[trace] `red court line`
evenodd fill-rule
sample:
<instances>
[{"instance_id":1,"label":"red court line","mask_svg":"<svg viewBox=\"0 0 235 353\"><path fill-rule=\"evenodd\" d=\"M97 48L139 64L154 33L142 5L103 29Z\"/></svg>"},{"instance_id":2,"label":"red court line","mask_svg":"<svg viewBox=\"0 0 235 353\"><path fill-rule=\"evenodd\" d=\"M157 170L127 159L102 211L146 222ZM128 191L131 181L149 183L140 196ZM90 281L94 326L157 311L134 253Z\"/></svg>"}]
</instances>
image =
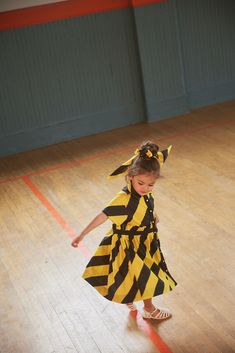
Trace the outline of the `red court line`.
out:
<instances>
[{"instance_id":1,"label":"red court line","mask_svg":"<svg viewBox=\"0 0 235 353\"><path fill-rule=\"evenodd\" d=\"M26 175L29 177L34 176L38 176L42 174L48 173L56 170L63 169L68 169L75 166L73 165L76 163L70 162L66 162L68 163L64 163L56 165L52 167L46 168L42 170L37 171L39 172L33 172Z\"/></svg>"},{"instance_id":2,"label":"red court line","mask_svg":"<svg viewBox=\"0 0 235 353\"><path fill-rule=\"evenodd\" d=\"M30 177L34 176L38 176L45 173L57 170L62 168L67 169L76 166L76 165L86 163L109 155L113 155L113 153L116 153L125 151L131 147L127 147L129 148L123 148L119 149L113 150L106 152L102 152L98 154L76 160L74 160L68 163L66 163L61 166L61 164L55 166L50 168L40 170L36 172L33 172L26 175Z\"/></svg>"},{"instance_id":3,"label":"red court line","mask_svg":"<svg viewBox=\"0 0 235 353\"><path fill-rule=\"evenodd\" d=\"M115 153L124 152L130 149L134 149L137 147L133 145L129 145L128 147L110 150L107 152L103 152L95 155L65 163L56 165L50 168L43 169L36 172L34 172L24 175L11 178L3 179L0 183L1 184L18 181L24 177L38 176L42 174L48 173L63 168L65 169L73 167L79 164L85 163L96 160L102 157L112 155ZM172 135L160 137L156 140L158 141L171 140L186 136L189 136L195 133L206 130L210 128L215 128L220 126L231 125L235 124L235 120L228 120L221 122L207 125L203 127L197 128L176 133Z\"/></svg>"},{"instance_id":4,"label":"red court line","mask_svg":"<svg viewBox=\"0 0 235 353\"><path fill-rule=\"evenodd\" d=\"M34 183L30 180L28 176L23 176L22 179L24 182L39 200L43 205L49 212L50 214L56 221L65 231L71 238L74 238L77 234L74 229L72 229L69 225L55 208L52 204L43 194ZM91 255L87 248L81 243L80 242L79 247L85 257L90 259Z\"/></svg>"},{"instance_id":5,"label":"red court line","mask_svg":"<svg viewBox=\"0 0 235 353\"><path fill-rule=\"evenodd\" d=\"M156 332L152 326L151 325L149 320L147 320L143 319L141 315L139 313L135 312L130 312L130 317L131 315L132 319L136 321L138 327L145 335L149 337L154 345L158 350L161 353L173 353L167 345Z\"/></svg>"},{"instance_id":6,"label":"red court line","mask_svg":"<svg viewBox=\"0 0 235 353\"><path fill-rule=\"evenodd\" d=\"M22 179L23 176L19 176L15 177L12 177L4 179L0 181L0 184L11 183L11 182L15 182Z\"/></svg>"}]
</instances>

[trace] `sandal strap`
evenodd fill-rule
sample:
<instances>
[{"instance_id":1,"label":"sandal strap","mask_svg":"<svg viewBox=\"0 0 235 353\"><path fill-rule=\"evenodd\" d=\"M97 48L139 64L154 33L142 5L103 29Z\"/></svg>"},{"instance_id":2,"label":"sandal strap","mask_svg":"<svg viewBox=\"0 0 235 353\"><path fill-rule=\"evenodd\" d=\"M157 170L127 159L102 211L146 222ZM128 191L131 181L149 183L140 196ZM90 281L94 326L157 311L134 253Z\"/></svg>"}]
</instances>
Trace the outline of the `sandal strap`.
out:
<instances>
[{"instance_id":1,"label":"sandal strap","mask_svg":"<svg viewBox=\"0 0 235 353\"><path fill-rule=\"evenodd\" d=\"M144 311L148 314L146 315L154 319L161 319L166 318L170 316L170 312L167 310L159 308L156 308L151 312L152 313ZM154 314L158 311L158 312L155 316Z\"/></svg>"},{"instance_id":2,"label":"sandal strap","mask_svg":"<svg viewBox=\"0 0 235 353\"><path fill-rule=\"evenodd\" d=\"M149 314L152 316L156 313L155 312L159 310L160 309L156 308ZM160 312L155 316L157 317Z\"/></svg>"},{"instance_id":3,"label":"sandal strap","mask_svg":"<svg viewBox=\"0 0 235 353\"><path fill-rule=\"evenodd\" d=\"M156 310L159 310L158 314L154 317L156 318L165 318L169 316L170 316L170 315L169 311L168 311L164 309L159 308L153 311L156 312Z\"/></svg>"}]
</instances>

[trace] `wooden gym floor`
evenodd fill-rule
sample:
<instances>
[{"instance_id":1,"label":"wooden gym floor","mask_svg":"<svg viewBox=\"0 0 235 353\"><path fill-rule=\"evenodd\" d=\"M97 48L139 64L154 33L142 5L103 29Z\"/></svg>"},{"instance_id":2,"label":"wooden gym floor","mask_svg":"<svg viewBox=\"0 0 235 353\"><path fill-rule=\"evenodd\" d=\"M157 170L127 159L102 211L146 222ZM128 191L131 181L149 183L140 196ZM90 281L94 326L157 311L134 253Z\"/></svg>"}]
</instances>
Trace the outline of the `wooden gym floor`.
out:
<instances>
[{"instance_id":1,"label":"wooden gym floor","mask_svg":"<svg viewBox=\"0 0 235 353\"><path fill-rule=\"evenodd\" d=\"M235 353L235 278L234 274L235 226L234 200L235 192L235 123L235 100L225 103L199 109L189 114L147 125L140 124L0 159L0 278L1 282L0 331L0 353L154 353ZM132 154L138 144L147 139L155 140L162 149L172 143L173 148L155 188L155 198L160 219L159 232L163 252L170 271L179 284L171 293L154 299L156 304L169 307L174 315L169 321L153 322L141 319L140 314L130 315L125 306L110 302L101 297L80 277L90 256L110 226L107 222L88 235L79 249L70 247L71 238L81 230L106 204L125 183L122 178L111 181L106 181L106 175ZM142 303L138 303L138 309L142 309Z\"/></svg>"}]
</instances>

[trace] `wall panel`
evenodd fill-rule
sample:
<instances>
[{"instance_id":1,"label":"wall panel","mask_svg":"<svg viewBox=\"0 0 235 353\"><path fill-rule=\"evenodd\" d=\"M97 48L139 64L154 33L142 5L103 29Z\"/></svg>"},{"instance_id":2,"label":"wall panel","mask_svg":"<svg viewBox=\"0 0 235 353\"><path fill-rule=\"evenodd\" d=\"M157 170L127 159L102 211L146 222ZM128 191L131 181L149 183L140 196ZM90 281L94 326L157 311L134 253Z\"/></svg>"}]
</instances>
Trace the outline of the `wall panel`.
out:
<instances>
[{"instance_id":1,"label":"wall panel","mask_svg":"<svg viewBox=\"0 0 235 353\"><path fill-rule=\"evenodd\" d=\"M103 14L95 14L74 19L3 32L0 32L0 100L0 131L2 151L11 153L21 149L22 138L29 141L29 148L51 143L61 140L85 135L138 122L144 120L143 98L141 88L133 22L129 9ZM15 135L15 145L5 147L5 142L9 140L9 135ZM59 134L53 127L61 125ZM39 136L44 134L43 142ZM70 132L69 125L74 126ZM62 125L66 129L63 136L63 130ZM36 134L36 139L30 137ZM43 129L43 133L38 130Z\"/></svg>"},{"instance_id":2,"label":"wall panel","mask_svg":"<svg viewBox=\"0 0 235 353\"><path fill-rule=\"evenodd\" d=\"M192 108L235 98L235 2L232 0L220 1L222 0L201 0L195 1L177 0L177 13L180 30L180 37L182 45L182 49L185 77L185 83L190 107Z\"/></svg>"},{"instance_id":3,"label":"wall panel","mask_svg":"<svg viewBox=\"0 0 235 353\"><path fill-rule=\"evenodd\" d=\"M155 121L163 118L167 116L177 115L188 111L188 108L185 95L184 78L181 56L181 50L178 35L178 27L174 4L171 2L140 8L134 9L139 43L139 47L145 94L148 121Z\"/></svg>"}]
</instances>

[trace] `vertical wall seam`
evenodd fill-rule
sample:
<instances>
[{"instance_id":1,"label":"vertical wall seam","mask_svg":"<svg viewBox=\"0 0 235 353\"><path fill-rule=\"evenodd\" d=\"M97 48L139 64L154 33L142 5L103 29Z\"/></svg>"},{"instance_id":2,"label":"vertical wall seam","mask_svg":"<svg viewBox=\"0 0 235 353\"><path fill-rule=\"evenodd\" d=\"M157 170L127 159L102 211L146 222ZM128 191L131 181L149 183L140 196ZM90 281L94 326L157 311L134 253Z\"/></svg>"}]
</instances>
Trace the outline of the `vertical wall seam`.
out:
<instances>
[{"instance_id":1,"label":"vertical wall seam","mask_svg":"<svg viewBox=\"0 0 235 353\"><path fill-rule=\"evenodd\" d=\"M139 42L138 27L137 29L136 16L135 11L136 11L132 1L131 11L133 23L134 33L136 48L137 60L139 69L140 85L141 85L140 90L142 94L142 99L144 111L144 121L147 122L149 117L147 104L146 99L146 91L145 87L144 78L143 68L141 54Z\"/></svg>"},{"instance_id":2,"label":"vertical wall seam","mask_svg":"<svg viewBox=\"0 0 235 353\"><path fill-rule=\"evenodd\" d=\"M183 48L181 32L179 23L179 19L177 3L178 0L175 0L174 3L175 16L176 26L176 31L178 46L178 50L180 66L182 75L182 79L183 89L185 97L187 103L187 107L190 111L190 106L188 98L188 94L186 77L185 66L184 61Z\"/></svg>"}]
</instances>

